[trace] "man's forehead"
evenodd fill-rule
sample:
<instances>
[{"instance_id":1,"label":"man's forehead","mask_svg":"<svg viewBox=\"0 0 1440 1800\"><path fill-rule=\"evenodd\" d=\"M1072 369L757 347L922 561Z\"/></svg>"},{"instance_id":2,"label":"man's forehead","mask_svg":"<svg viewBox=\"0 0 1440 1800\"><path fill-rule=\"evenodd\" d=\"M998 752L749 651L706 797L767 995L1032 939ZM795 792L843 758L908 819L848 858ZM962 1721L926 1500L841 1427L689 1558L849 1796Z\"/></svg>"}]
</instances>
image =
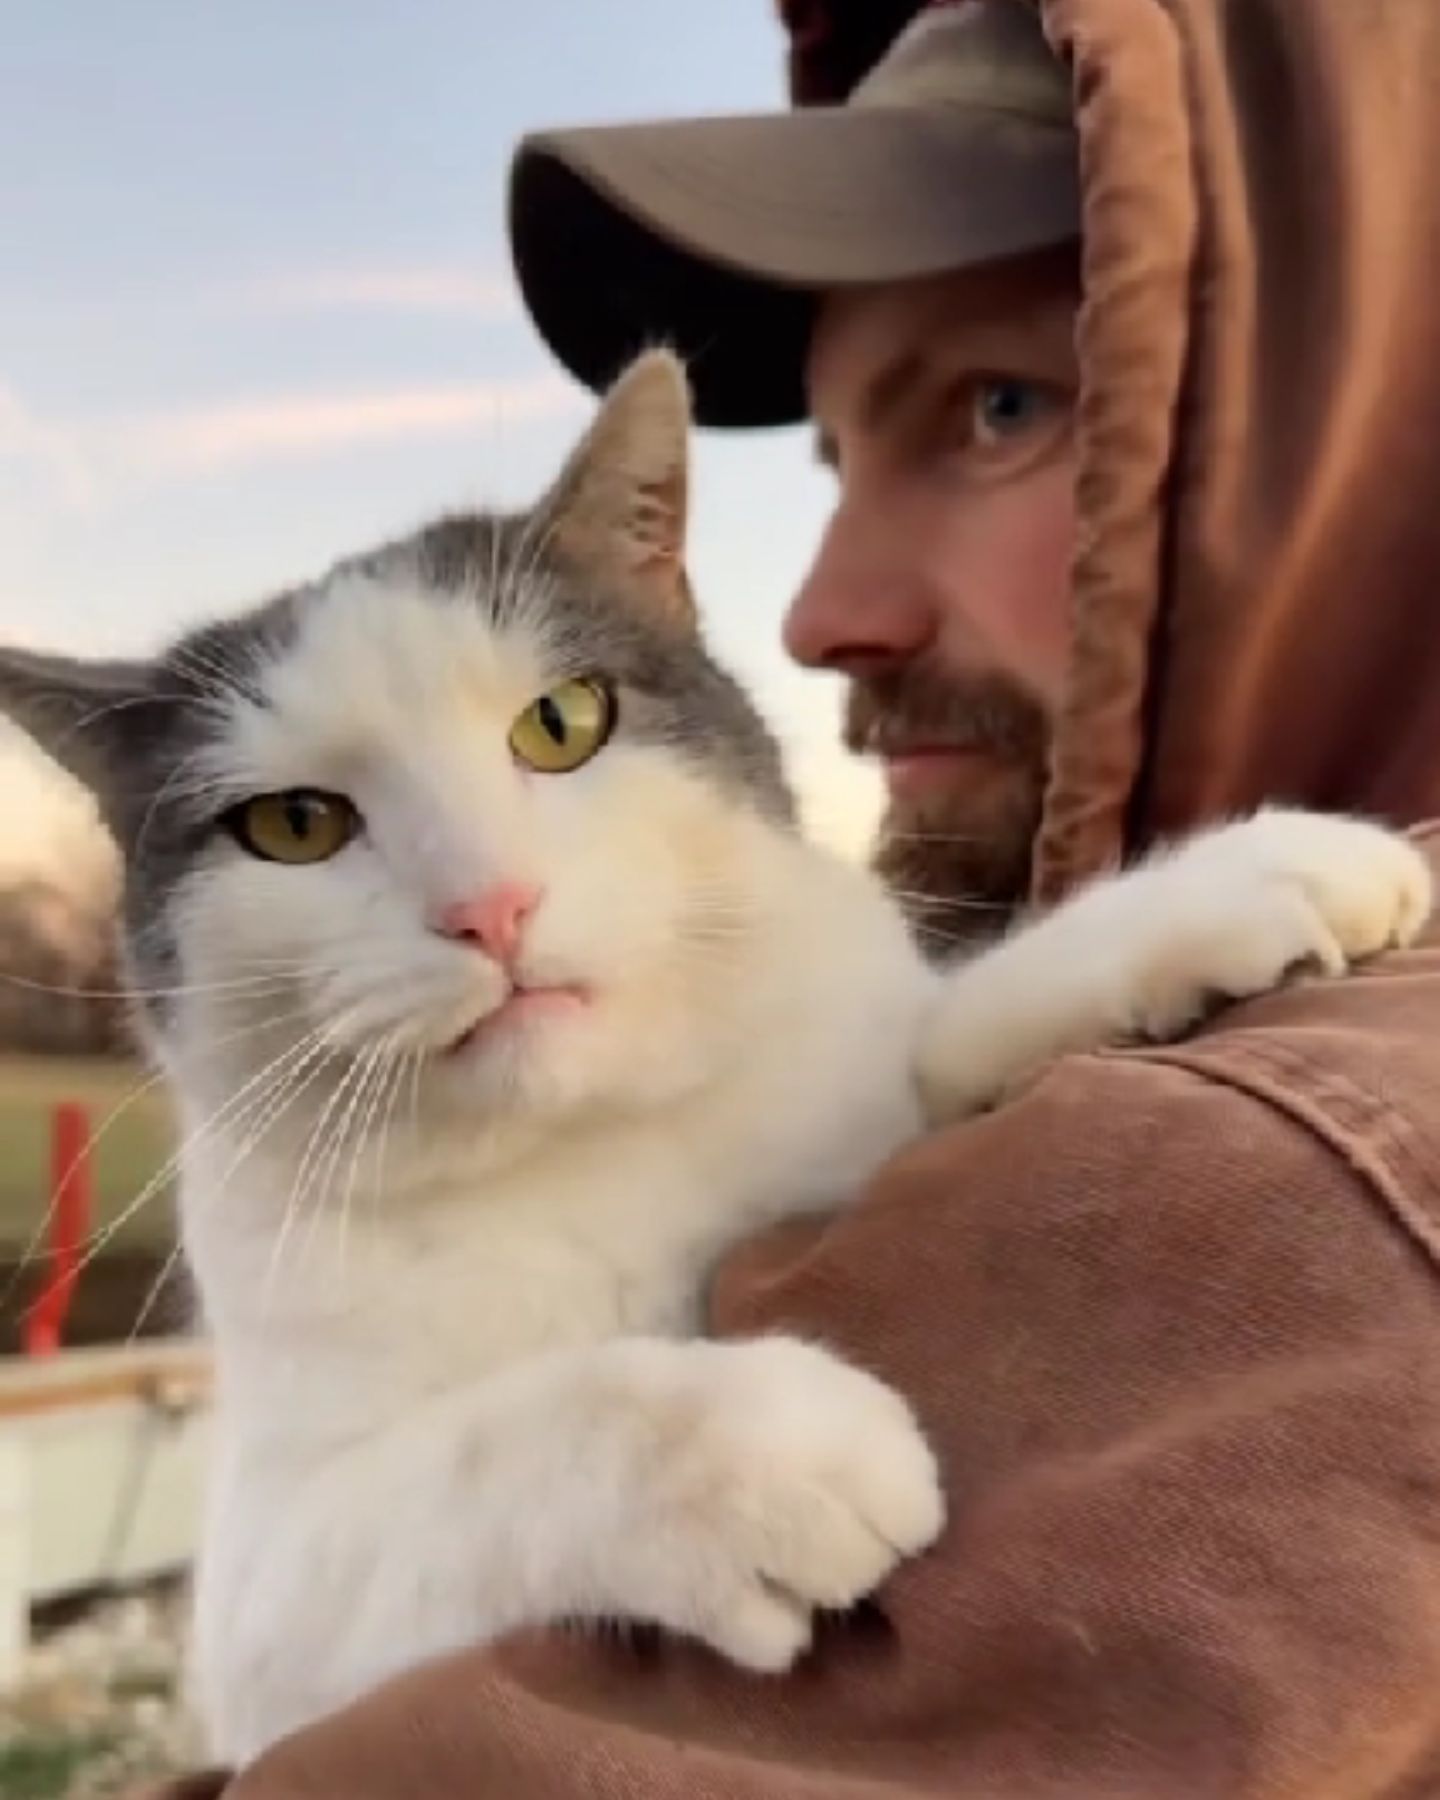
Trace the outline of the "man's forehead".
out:
<instances>
[{"instance_id":1,"label":"man's forehead","mask_svg":"<svg viewBox=\"0 0 1440 1800\"><path fill-rule=\"evenodd\" d=\"M1069 254L958 272L937 278L838 291L820 300L807 363L807 382L812 416L823 423L834 412L867 420L932 374L943 376L961 363L997 373L1026 373L1024 364L1033 353L1048 359L1069 353L1079 292L1076 258ZM1006 367L1016 357L1020 367Z\"/></svg>"}]
</instances>

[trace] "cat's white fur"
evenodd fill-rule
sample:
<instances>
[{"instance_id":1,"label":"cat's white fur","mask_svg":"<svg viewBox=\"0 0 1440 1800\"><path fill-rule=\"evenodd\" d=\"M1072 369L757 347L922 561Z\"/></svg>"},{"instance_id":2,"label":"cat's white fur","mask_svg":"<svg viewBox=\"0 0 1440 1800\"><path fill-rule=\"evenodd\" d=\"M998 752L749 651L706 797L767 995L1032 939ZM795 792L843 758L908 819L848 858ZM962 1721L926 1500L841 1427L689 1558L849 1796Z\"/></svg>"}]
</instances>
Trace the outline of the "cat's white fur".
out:
<instances>
[{"instance_id":1,"label":"cat's white fur","mask_svg":"<svg viewBox=\"0 0 1440 1800\"><path fill-rule=\"evenodd\" d=\"M364 812L367 835L331 863L299 870L229 856L190 884L176 917L186 989L162 1046L189 1133L182 1176L182 1230L216 1348L215 1468L196 1602L198 1690L216 1754L236 1762L426 1655L566 1615L638 1617L692 1635L754 1670L783 1670L807 1644L816 1609L848 1606L940 1531L944 1507L937 1467L904 1401L822 1348L780 1338L733 1346L698 1340L704 1278L725 1246L780 1216L844 1205L931 1111L953 1117L1006 1093L1056 1054L1130 1033L1178 1030L1211 994L1259 991L1306 957L1332 967L1413 935L1430 906L1426 864L1401 839L1362 823L1274 813L1226 828L1093 890L947 978L926 970L879 883L770 823L665 749L617 742L572 777L524 778L504 747L509 721L558 675L524 616L497 632L467 610L351 573L310 608L298 644L267 676L269 706L242 708L212 776L237 790L340 787ZM444 1049L503 997L504 979L488 958L426 929L435 910L504 876L544 887L523 958L531 981L588 986L590 1004L514 1022L459 1056ZM320 1029L312 1060L286 1048ZM295 1015L267 1025L280 993Z\"/></svg>"}]
</instances>

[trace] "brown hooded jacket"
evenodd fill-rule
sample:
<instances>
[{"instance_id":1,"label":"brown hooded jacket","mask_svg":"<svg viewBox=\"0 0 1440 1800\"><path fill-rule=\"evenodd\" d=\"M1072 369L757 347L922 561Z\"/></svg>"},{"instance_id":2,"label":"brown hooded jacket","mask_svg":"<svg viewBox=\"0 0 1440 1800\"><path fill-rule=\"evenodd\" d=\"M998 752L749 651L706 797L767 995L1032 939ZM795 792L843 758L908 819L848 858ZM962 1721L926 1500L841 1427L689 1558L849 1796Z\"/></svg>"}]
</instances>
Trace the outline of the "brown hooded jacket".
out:
<instances>
[{"instance_id":1,"label":"brown hooded jacket","mask_svg":"<svg viewBox=\"0 0 1440 1800\"><path fill-rule=\"evenodd\" d=\"M929 1139L898 1160L843 1219L751 1249L723 1273L713 1323L722 1334L790 1328L832 1343L911 1395L947 1468L952 1523L938 1549L900 1572L866 1613L834 1627L795 1677L762 1683L684 1645L639 1649L535 1640L430 1666L279 1747L223 1789L227 1800L902 1800L1140 1799L1419 1800L1440 1786L1440 938L1343 983L1310 983L1228 1013L1183 1047L1071 1057L1002 1112ZM1440 9L1433 0L1045 0L1047 26L1075 64L1086 222L1076 648L1036 876L1050 897L1125 847L1271 796L1417 822L1440 814L1440 635L1431 585L1440 562L1440 344ZM844 90L913 5L792 0L795 87L802 100Z\"/></svg>"}]
</instances>

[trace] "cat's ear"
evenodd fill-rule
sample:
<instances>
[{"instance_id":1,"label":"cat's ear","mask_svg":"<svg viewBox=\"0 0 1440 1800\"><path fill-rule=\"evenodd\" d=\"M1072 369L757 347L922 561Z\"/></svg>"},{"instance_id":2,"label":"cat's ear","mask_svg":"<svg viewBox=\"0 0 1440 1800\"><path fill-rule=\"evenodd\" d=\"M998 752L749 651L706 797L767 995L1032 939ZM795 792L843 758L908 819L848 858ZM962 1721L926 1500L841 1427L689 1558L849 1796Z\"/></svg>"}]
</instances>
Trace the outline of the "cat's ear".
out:
<instances>
[{"instance_id":1,"label":"cat's ear","mask_svg":"<svg viewBox=\"0 0 1440 1800\"><path fill-rule=\"evenodd\" d=\"M92 791L113 830L120 828L134 794L134 776L148 742L152 743L163 701L155 691L152 665L142 662L85 660L44 653L0 648L0 712L36 741L39 747Z\"/></svg>"},{"instance_id":2,"label":"cat's ear","mask_svg":"<svg viewBox=\"0 0 1440 1800\"><path fill-rule=\"evenodd\" d=\"M685 570L689 475L690 391L682 363L667 350L647 351L631 365L606 396L591 429L569 460L546 505L556 548L578 567L599 570L655 612L675 624L692 625L696 614Z\"/></svg>"}]
</instances>

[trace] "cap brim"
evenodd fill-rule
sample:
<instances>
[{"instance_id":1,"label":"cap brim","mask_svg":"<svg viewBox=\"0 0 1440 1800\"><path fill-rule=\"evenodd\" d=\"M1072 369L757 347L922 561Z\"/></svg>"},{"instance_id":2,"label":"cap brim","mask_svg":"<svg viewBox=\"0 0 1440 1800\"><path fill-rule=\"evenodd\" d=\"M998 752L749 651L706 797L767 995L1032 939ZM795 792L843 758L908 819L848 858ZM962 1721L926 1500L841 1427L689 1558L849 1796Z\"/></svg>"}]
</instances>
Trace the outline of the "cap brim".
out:
<instances>
[{"instance_id":1,"label":"cap brim","mask_svg":"<svg viewBox=\"0 0 1440 1800\"><path fill-rule=\"evenodd\" d=\"M688 360L701 422L728 427L789 423L805 415L803 367L816 293L838 287L923 276L1001 260L1073 240L1079 233L1079 187L1073 131L1009 113L976 109L836 107L768 115L542 133L523 141L511 175L510 230L517 277L536 326L564 365L591 389L604 389L639 349L664 341Z\"/></svg>"}]
</instances>

